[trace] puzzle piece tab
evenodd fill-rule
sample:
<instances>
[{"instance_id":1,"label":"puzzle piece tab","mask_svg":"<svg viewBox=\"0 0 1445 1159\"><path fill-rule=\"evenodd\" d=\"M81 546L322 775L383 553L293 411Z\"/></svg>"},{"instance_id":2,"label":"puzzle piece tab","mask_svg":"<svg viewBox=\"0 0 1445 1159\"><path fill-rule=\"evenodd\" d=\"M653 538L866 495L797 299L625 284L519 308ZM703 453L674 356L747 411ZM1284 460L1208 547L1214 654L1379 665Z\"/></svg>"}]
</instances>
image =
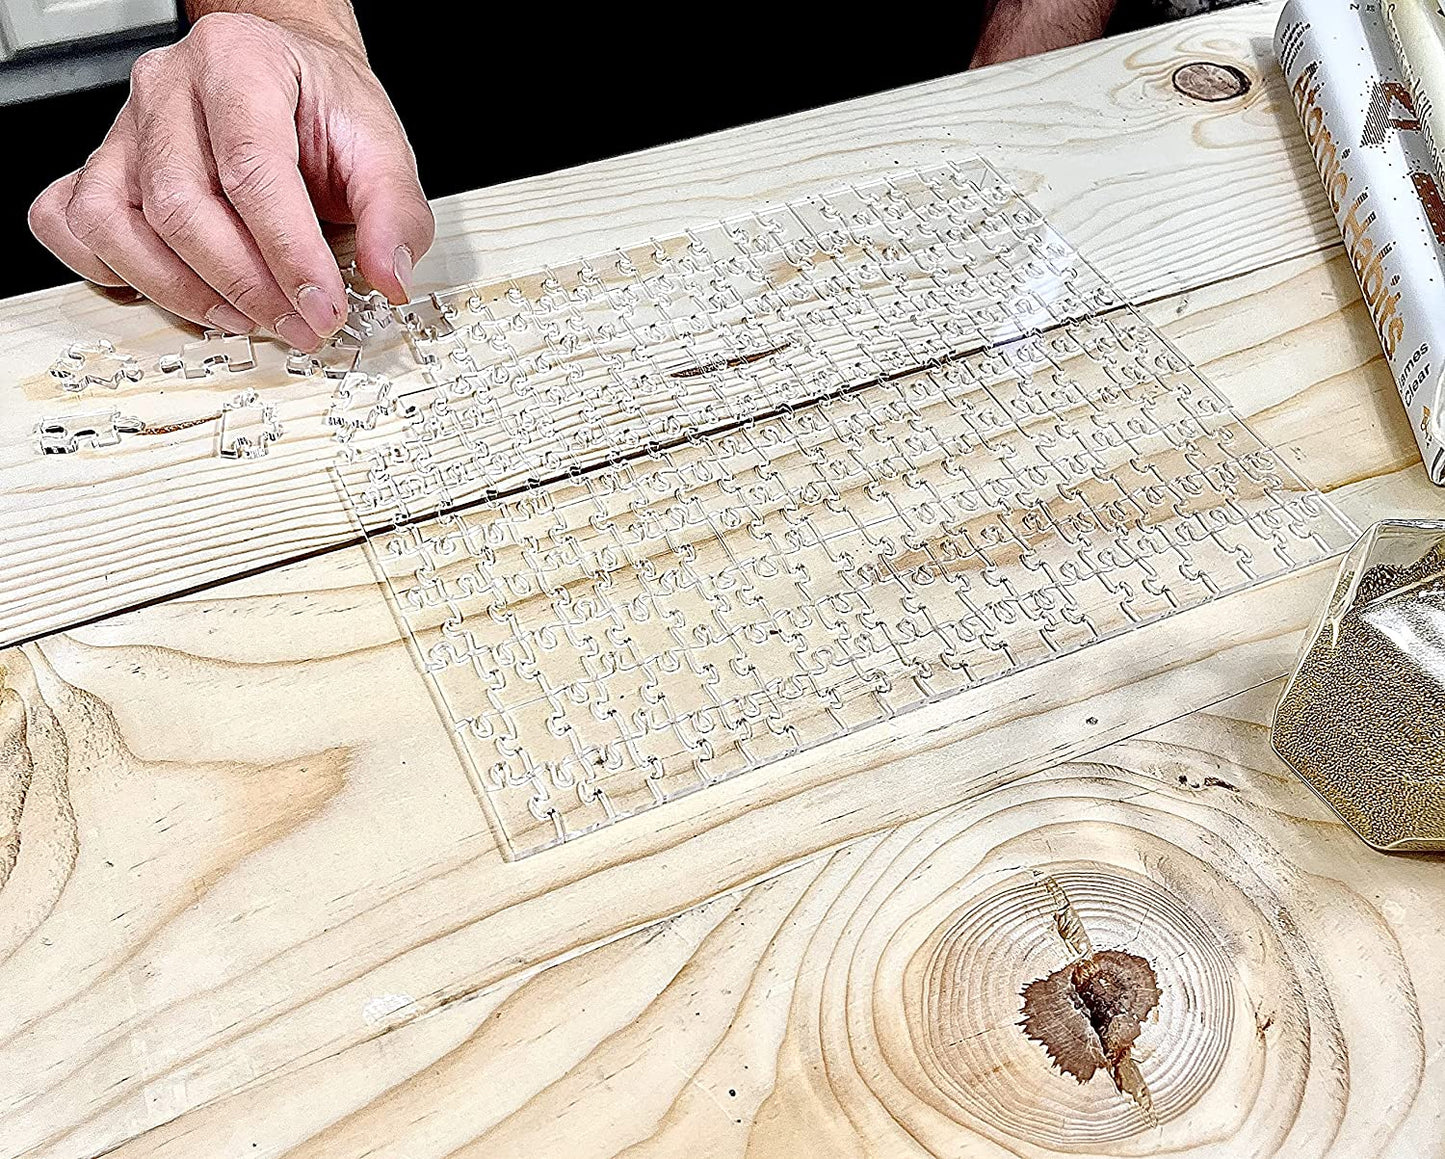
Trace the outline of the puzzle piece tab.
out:
<instances>
[{"instance_id":1,"label":"puzzle piece tab","mask_svg":"<svg viewBox=\"0 0 1445 1159\"><path fill-rule=\"evenodd\" d=\"M458 313L454 306L435 293L425 298L416 300L396 309L402 324L420 341L434 342L454 334Z\"/></svg>"},{"instance_id":2,"label":"puzzle piece tab","mask_svg":"<svg viewBox=\"0 0 1445 1159\"><path fill-rule=\"evenodd\" d=\"M358 341L344 333L331 339L315 352L311 353L295 350L289 351L286 361L287 373L300 377L306 377L319 373L328 378L341 380L358 369L363 349Z\"/></svg>"},{"instance_id":3,"label":"puzzle piece tab","mask_svg":"<svg viewBox=\"0 0 1445 1159\"><path fill-rule=\"evenodd\" d=\"M344 440L362 430L373 430L381 419L392 414L396 407L392 382L383 376L373 376L357 372L348 374L338 382L326 421L336 432L338 438Z\"/></svg>"}]
</instances>

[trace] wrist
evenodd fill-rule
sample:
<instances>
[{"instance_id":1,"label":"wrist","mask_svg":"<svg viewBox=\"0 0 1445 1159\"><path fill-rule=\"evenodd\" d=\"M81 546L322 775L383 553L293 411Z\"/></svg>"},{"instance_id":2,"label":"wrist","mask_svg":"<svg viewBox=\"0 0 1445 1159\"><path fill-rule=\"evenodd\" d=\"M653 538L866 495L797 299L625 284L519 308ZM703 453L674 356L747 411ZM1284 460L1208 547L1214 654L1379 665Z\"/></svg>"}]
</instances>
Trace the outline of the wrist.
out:
<instances>
[{"instance_id":1,"label":"wrist","mask_svg":"<svg viewBox=\"0 0 1445 1159\"><path fill-rule=\"evenodd\" d=\"M328 44L357 57L363 63L368 62L365 47L349 0L185 0L186 13L192 24L213 13L230 13L254 16L313 40Z\"/></svg>"}]
</instances>

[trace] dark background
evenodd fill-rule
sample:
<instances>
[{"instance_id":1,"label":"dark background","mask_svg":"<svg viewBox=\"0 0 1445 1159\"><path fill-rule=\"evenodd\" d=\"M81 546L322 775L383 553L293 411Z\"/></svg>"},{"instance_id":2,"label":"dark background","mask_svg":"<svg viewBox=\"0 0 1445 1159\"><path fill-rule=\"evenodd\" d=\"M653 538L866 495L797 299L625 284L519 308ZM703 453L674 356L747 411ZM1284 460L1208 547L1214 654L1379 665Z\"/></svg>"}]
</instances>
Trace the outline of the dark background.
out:
<instances>
[{"instance_id":1,"label":"dark background","mask_svg":"<svg viewBox=\"0 0 1445 1159\"><path fill-rule=\"evenodd\" d=\"M372 61L412 138L425 190L433 198L963 71L971 54L981 0L966 0L945 17L918 6L904 22L865 20L866 10L830 19L815 13L788 14L771 7L764 19L727 6L688 11L686 25L613 10L590 18L521 4L490 17L457 15L460 4L397 5L394 0L355 0ZM114 86L0 108L0 138L12 142L12 178L0 188L0 246L12 257L0 282L0 297L74 280L30 235L24 221L28 205L50 180L78 167L99 142L126 97L126 85ZM897 35L913 29L905 44L878 43L878 34ZM1139 16L1121 12L1117 26L1138 24Z\"/></svg>"}]
</instances>

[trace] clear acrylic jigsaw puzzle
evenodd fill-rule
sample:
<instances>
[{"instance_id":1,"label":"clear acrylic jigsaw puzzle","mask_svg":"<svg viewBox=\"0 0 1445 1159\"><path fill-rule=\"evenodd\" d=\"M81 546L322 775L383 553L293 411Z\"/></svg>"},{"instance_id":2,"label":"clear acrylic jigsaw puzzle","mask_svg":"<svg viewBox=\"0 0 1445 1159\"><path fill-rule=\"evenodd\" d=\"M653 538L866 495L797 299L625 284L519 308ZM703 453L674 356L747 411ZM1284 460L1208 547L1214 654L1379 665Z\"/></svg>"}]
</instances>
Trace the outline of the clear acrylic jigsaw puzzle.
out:
<instances>
[{"instance_id":1,"label":"clear acrylic jigsaw puzzle","mask_svg":"<svg viewBox=\"0 0 1445 1159\"><path fill-rule=\"evenodd\" d=\"M362 356L340 386L332 425L344 446L339 478L398 613L512 856L526 855L742 773L1319 559L1348 545L1352 529L1265 446L1186 362L990 168L978 161L847 187L560 268L437 296L395 313L358 298Z\"/></svg>"}]
</instances>

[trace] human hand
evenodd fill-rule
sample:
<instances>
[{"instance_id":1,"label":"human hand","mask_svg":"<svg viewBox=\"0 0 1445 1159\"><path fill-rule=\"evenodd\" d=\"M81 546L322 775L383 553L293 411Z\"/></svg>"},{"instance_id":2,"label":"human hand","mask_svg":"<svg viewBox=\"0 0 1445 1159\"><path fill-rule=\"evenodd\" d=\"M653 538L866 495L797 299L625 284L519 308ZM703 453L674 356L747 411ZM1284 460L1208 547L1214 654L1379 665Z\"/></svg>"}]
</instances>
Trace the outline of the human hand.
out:
<instances>
[{"instance_id":1,"label":"human hand","mask_svg":"<svg viewBox=\"0 0 1445 1159\"><path fill-rule=\"evenodd\" d=\"M143 55L133 69L130 97L101 145L82 168L48 186L30 209L30 225L38 239L79 275L102 286L129 286L190 321L237 333L265 330L300 350L312 351L346 320L345 291L335 259L323 236L320 221L356 224L356 262L363 277L395 303L408 300L412 266L433 241L434 224L404 131L359 42L242 13L217 12L201 17L181 42Z\"/></svg>"}]
</instances>

